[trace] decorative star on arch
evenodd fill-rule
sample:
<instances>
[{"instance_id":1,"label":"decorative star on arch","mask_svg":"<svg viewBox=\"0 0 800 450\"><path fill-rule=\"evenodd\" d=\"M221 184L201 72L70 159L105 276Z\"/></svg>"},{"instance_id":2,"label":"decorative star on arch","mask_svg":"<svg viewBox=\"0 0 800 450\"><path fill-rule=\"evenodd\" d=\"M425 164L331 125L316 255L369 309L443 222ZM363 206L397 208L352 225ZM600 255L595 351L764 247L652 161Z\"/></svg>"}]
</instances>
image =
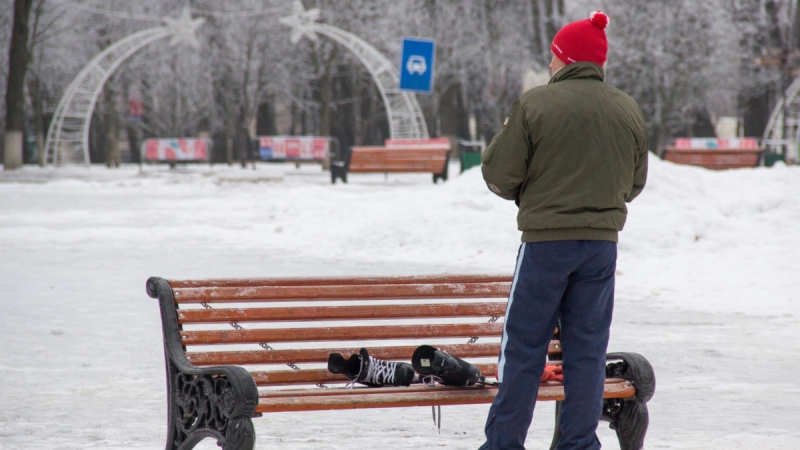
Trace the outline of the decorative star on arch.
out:
<instances>
[{"instance_id":1,"label":"decorative star on arch","mask_svg":"<svg viewBox=\"0 0 800 450\"><path fill-rule=\"evenodd\" d=\"M317 35L314 29L314 24L319 18L320 14L320 10L316 8L308 10L306 10L300 0L295 0L293 4L293 14L279 19L280 23L292 27L291 36L291 42L296 44L305 36L316 43Z\"/></svg>"},{"instance_id":2,"label":"decorative star on arch","mask_svg":"<svg viewBox=\"0 0 800 450\"><path fill-rule=\"evenodd\" d=\"M168 18L163 19L166 25L172 32L173 36L171 40L171 45L175 45L184 41L195 48L199 48L199 42L195 34L196 30L206 21L202 18L192 19L190 11L188 7L184 7L179 18L176 19Z\"/></svg>"}]
</instances>

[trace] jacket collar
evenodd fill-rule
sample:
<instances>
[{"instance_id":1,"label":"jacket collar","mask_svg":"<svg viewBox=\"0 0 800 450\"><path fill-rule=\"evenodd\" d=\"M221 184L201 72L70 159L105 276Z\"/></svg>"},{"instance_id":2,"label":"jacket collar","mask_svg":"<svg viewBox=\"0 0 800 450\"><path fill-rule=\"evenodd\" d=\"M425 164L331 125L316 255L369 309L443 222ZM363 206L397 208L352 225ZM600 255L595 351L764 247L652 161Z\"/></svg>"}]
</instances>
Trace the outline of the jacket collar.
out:
<instances>
[{"instance_id":1,"label":"jacket collar","mask_svg":"<svg viewBox=\"0 0 800 450\"><path fill-rule=\"evenodd\" d=\"M566 66L553 75L548 84L550 84L565 80L586 78L595 79L600 81L604 81L604 69L599 65L589 62L578 62Z\"/></svg>"}]
</instances>

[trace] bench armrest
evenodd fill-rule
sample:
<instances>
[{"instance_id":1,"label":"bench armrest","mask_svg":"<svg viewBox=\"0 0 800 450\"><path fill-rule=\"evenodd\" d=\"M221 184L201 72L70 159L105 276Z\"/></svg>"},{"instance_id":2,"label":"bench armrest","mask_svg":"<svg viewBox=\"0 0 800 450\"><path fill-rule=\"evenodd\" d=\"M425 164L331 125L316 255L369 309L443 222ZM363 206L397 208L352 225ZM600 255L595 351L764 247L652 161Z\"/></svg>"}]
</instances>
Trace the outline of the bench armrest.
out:
<instances>
[{"instance_id":1,"label":"bench armrest","mask_svg":"<svg viewBox=\"0 0 800 450\"><path fill-rule=\"evenodd\" d=\"M256 441L251 419L254 415L259 399L257 387L250 373L242 367L230 366L196 367L186 358L185 349L181 342L180 331L173 292L167 281L161 278L152 277L147 280L146 289L149 296L159 300L161 314L165 357L167 370L168 408L168 443L174 443L176 448L191 448L206 437L216 438L219 445L226 449L248 448L249 443Z\"/></svg>"}]
</instances>

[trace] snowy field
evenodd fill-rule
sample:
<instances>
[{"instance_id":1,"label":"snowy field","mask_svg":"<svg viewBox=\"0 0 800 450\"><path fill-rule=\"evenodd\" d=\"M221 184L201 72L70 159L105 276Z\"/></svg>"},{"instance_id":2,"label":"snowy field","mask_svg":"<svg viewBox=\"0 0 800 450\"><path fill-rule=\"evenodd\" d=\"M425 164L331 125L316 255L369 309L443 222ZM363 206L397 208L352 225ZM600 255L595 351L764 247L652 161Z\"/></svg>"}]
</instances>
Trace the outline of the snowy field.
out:
<instances>
[{"instance_id":1,"label":"snowy field","mask_svg":"<svg viewBox=\"0 0 800 450\"><path fill-rule=\"evenodd\" d=\"M163 167L107 169L101 167L57 169L29 167L0 176L0 449L156 449L164 447L166 422L164 364L157 302L145 295L144 282L151 274L168 278L476 273L511 273L519 243L514 205L490 194L476 169L435 186L428 175L352 175L349 185L332 185L320 166L261 165L256 169L198 166L171 171ZM653 449L800 449L800 174L800 167L713 172L651 160L651 175L645 192L631 205L628 225L621 235L617 284L617 299L610 351L638 351L653 363L658 381L645 448ZM255 420L259 449L476 449L483 441L482 429L489 405L443 407L442 433L437 434L428 408L272 414ZM528 441L528 449L548 449L552 430L553 404L540 403ZM619 449L612 431L603 424L599 433L605 449ZM201 448L217 448L208 440Z\"/></svg>"}]
</instances>

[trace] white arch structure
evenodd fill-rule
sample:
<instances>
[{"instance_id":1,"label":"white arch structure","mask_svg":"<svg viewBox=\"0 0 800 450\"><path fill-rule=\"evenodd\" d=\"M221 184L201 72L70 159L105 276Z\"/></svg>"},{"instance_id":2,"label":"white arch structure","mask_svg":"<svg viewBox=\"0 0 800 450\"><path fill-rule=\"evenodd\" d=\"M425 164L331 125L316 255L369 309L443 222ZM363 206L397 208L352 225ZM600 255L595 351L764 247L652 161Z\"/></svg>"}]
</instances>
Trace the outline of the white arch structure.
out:
<instances>
[{"instance_id":1,"label":"white arch structure","mask_svg":"<svg viewBox=\"0 0 800 450\"><path fill-rule=\"evenodd\" d=\"M389 120L390 138L395 139L428 139L429 135L425 120L415 94L399 89L398 71L394 64L374 47L357 36L333 26L317 23L319 9L304 10L301 1L294 1L294 14L279 20L284 24L292 27L292 41L296 44L304 35L315 42L318 34L323 35L339 43L349 50L363 63L375 82L384 103Z\"/></svg>"},{"instance_id":2,"label":"white arch structure","mask_svg":"<svg viewBox=\"0 0 800 450\"><path fill-rule=\"evenodd\" d=\"M782 101L776 106L771 115L762 140L762 144L766 150L775 153L781 153L785 147L787 159L795 161L800 160L798 144L800 144L800 78L796 78L788 88Z\"/></svg>"},{"instance_id":3,"label":"white arch structure","mask_svg":"<svg viewBox=\"0 0 800 450\"><path fill-rule=\"evenodd\" d=\"M142 48L160 39L173 36L173 44L184 40L195 46L197 42L193 32L202 24L203 19L192 19L188 10L185 8L179 20L165 19L167 25L143 30L130 35L116 42L102 51L86 65L67 88L57 107L48 131L43 158L46 163L50 154L55 165L66 163L81 163L90 164L89 149L89 129L94 108L105 83L119 66L128 58Z\"/></svg>"}]
</instances>

